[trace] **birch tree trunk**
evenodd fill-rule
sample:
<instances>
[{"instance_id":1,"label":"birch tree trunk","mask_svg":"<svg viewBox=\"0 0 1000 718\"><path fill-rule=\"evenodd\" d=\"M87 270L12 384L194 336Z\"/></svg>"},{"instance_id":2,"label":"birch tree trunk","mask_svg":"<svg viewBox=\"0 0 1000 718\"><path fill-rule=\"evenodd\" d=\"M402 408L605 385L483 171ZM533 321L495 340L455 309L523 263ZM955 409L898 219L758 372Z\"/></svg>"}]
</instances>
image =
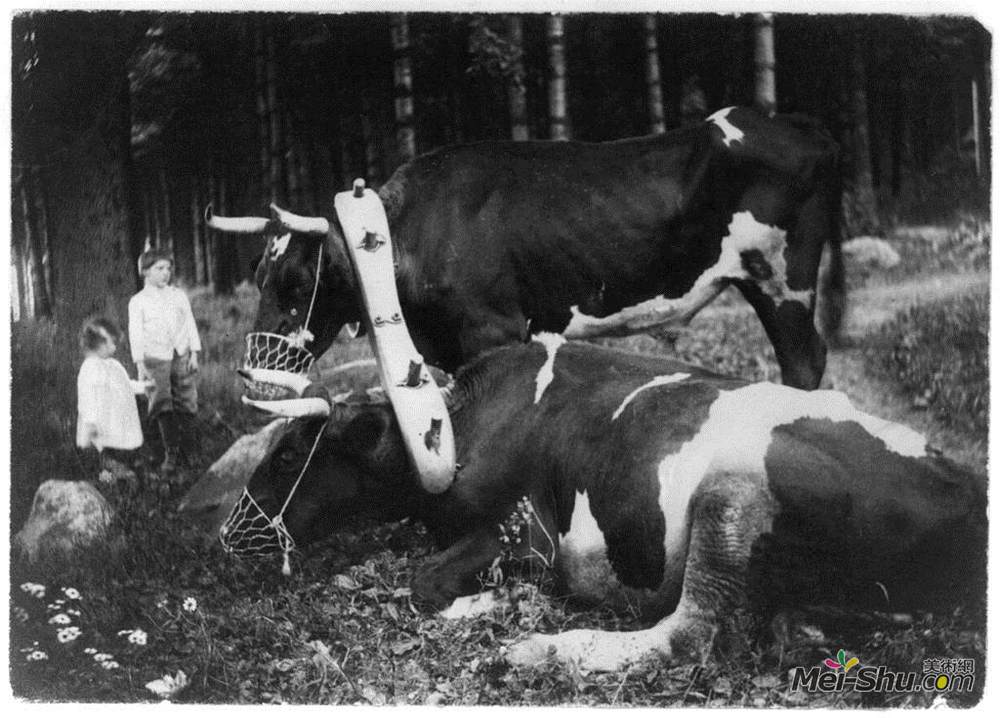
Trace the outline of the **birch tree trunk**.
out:
<instances>
[{"instance_id":1,"label":"birch tree trunk","mask_svg":"<svg viewBox=\"0 0 1000 718\"><path fill-rule=\"evenodd\" d=\"M36 200L37 188L33 182L34 176L30 168L21 173L21 181L18 188L20 209L23 219L24 249L23 255L25 286L25 300L28 317L45 317L51 315L51 305L45 283L43 264L44 247Z\"/></svg>"},{"instance_id":2,"label":"birch tree trunk","mask_svg":"<svg viewBox=\"0 0 1000 718\"><path fill-rule=\"evenodd\" d=\"M523 57L523 25L522 18L518 15L507 15L507 23L508 39L512 51L511 68L507 78L507 89L511 128L511 139L518 141L522 141L530 139L527 111L527 103Z\"/></svg>"},{"instance_id":3,"label":"birch tree trunk","mask_svg":"<svg viewBox=\"0 0 1000 718\"><path fill-rule=\"evenodd\" d=\"M550 74L548 88L550 131L550 139L564 141L569 139L567 108L566 71L564 33L564 19L562 15L554 14L547 17L547 27L546 32L547 38Z\"/></svg>"},{"instance_id":4,"label":"birch tree trunk","mask_svg":"<svg viewBox=\"0 0 1000 718\"><path fill-rule=\"evenodd\" d=\"M52 284L49 220L47 185L45 181L45 173L41 167L31 167L30 171L34 190L34 209L36 218L35 225L38 237L37 245L38 255L38 262L41 272L41 284L46 303L45 315L49 316L51 312Z\"/></svg>"},{"instance_id":5,"label":"birch tree trunk","mask_svg":"<svg viewBox=\"0 0 1000 718\"><path fill-rule=\"evenodd\" d=\"M754 52L753 56L754 70L754 105L761 111L769 116L774 115L776 108L776 90L773 15L769 13L755 14L753 20Z\"/></svg>"},{"instance_id":6,"label":"birch tree trunk","mask_svg":"<svg viewBox=\"0 0 1000 718\"><path fill-rule=\"evenodd\" d=\"M651 134L660 134L666 132L663 101L657 33L657 15L645 15L644 20L644 32L646 67L647 100L649 119L649 129Z\"/></svg>"},{"instance_id":7,"label":"birch tree trunk","mask_svg":"<svg viewBox=\"0 0 1000 718\"><path fill-rule=\"evenodd\" d=\"M400 163L409 162L416 154L416 142L413 115L414 109L411 53L408 18L404 12L391 16L391 39L394 56L394 81L396 137Z\"/></svg>"}]
</instances>

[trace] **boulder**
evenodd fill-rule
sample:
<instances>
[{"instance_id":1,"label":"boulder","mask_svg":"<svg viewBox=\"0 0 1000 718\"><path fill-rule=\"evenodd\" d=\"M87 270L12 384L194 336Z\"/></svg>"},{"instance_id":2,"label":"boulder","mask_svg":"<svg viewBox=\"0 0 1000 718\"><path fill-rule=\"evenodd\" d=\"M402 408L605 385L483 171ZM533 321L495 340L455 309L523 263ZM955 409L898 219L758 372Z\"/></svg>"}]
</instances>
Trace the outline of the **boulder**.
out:
<instances>
[{"instance_id":1,"label":"boulder","mask_svg":"<svg viewBox=\"0 0 1000 718\"><path fill-rule=\"evenodd\" d=\"M208 541L216 540L218 530L235 504L257 466L282 436L289 423L288 419L280 418L273 421L255 433L245 435L237 439L225 453L209 467L205 474L192 486L179 503L178 510L184 513L204 530Z\"/></svg>"},{"instance_id":2,"label":"boulder","mask_svg":"<svg viewBox=\"0 0 1000 718\"><path fill-rule=\"evenodd\" d=\"M850 239L842 243L842 251L847 258L859 265L873 269L888 269L898 265L901 260L900 256L888 241L881 238L865 236Z\"/></svg>"},{"instance_id":3,"label":"boulder","mask_svg":"<svg viewBox=\"0 0 1000 718\"><path fill-rule=\"evenodd\" d=\"M80 550L106 540L114 517L114 511L107 501L92 484L81 481L53 480L44 481L38 488L34 497L31 512L24 526L14 537L14 541L23 558L30 563L36 563L41 559L68 558Z\"/></svg>"}]
</instances>

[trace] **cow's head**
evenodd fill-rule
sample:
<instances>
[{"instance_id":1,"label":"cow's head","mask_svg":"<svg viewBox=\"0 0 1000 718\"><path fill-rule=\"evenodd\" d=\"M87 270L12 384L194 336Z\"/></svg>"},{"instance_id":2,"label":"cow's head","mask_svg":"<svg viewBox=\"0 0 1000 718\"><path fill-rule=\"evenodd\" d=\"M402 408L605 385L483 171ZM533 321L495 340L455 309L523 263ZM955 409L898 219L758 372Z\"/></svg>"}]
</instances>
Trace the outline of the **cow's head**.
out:
<instances>
[{"instance_id":1,"label":"cow's head","mask_svg":"<svg viewBox=\"0 0 1000 718\"><path fill-rule=\"evenodd\" d=\"M253 500L242 503L266 516L269 521L256 523L266 526L280 515L282 525L296 546L300 547L329 535L346 521L358 516L374 516L388 520L398 519L412 512L420 500L421 491L419 481L409 463L403 442L391 408L385 404L349 403L336 400L328 416L301 417L292 422L282 437L256 468L246 488L246 496ZM221 532L223 545L236 553L259 553L251 543L240 544L246 528L257 516L234 511ZM276 540L271 542L273 552L280 550Z\"/></svg>"},{"instance_id":2,"label":"cow's head","mask_svg":"<svg viewBox=\"0 0 1000 718\"><path fill-rule=\"evenodd\" d=\"M354 274L345 250L342 232L338 224L321 217L305 217L291 213L271 204L272 218L252 217L223 217L212 214L210 206L206 211L206 225L216 230L241 235L263 235L268 237L267 245L255 268L255 276L260 298L254 331L289 336L302 335L306 330L304 346L315 356L320 356L329 348L344 325L360 322L361 314Z\"/></svg>"}]
</instances>

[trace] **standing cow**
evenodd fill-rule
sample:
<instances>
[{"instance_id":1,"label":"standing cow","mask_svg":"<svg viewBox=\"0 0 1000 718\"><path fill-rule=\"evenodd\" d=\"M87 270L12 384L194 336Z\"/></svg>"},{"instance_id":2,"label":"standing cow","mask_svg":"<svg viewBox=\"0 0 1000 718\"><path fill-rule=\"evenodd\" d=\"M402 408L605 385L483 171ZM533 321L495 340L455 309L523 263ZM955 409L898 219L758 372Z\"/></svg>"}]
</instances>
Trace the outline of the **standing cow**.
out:
<instances>
[{"instance_id":1,"label":"standing cow","mask_svg":"<svg viewBox=\"0 0 1000 718\"><path fill-rule=\"evenodd\" d=\"M825 346L813 324L817 270L824 243L830 246L835 290L840 291L839 217L840 195L836 144L809 119L789 116L767 117L747 108L731 108L715 113L703 124L660 135L595 144L574 142L484 142L441 148L405 164L378 190L389 220L396 262L396 280L403 313L417 347L428 363L452 371L485 350L544 332L562 333L568 338L630 334L670 323L685 323L728 286L736 286L755 309L772 343L786 384L808 389L818 387L825 364ZM308 347L317 357L330 346L343 324L362 320L355 279L338 222L297 216L274 207L275 219L208 217L209 225L221 230L273 235L256 270L261 296L255 330L285 335L308 329Z\"/></svg>"},{"instance_id":2,"label":"standing cow","mask_svg":"<svg viewBox=\"0 0 1000 718\"><path fill-rule=\"evenodd\" d=\"M983 597L986 541L985 492L980 479L926 447L925 438L912 429L859 412L839 391L811 391L720 376L667 359L643 357L541 334L537 341L492 350L460 370L449 395L460 470L449 490L437 495L422 489L407 460L392 412L386 405L334 406L329 416L297 420L254 473L244 496L221 531L224 546L236 553L269 547L288 550L331 533L346 520L361 515L421 520L441 551L424 563L414 580L415 595L441 606L478 590L480 576L506 549L499 526L521 505L531 507L519 556L553 566L564 591L580 600L640 608L660 621L647 630L624 633L583 630L534 637L511 648L511 661L532 663L554 645L558 655L594 669L616 669L654 650L670 658L707 651L721 618L750 603L772 610L793 602L840 600L894 610L955 604L964 594Z\"/></svg>"}]
</instances>

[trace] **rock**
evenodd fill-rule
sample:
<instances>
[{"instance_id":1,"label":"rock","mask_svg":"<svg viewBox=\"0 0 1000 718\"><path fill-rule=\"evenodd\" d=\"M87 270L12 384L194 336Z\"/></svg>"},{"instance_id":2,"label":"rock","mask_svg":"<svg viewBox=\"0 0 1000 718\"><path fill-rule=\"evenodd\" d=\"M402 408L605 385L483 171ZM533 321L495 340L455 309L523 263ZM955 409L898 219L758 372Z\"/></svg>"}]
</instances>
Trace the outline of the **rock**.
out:
<instances>
[{"instance_id":1,"label":"rock","mask_svg":"<svg viewBox=\"0 0 1000 718\"><path fill-rule=\"evenodd\" d=\"M898 253L886 240L875 237L863 236L850 239L842 244L842 250L845 255L858 264L875 269L887 269L898 265L901 259Z\"/></svg>"},{"instance_id":2,"label":"rock","mask_svg":"<svg viewBox=\"0 0 1000 718\"><path fill-rule=\"evenodd\" d=\"M22 556L30 563L35 563L44 558L68 558L78 551L106 540L114 515L113 509L92 484L80 481L46 480L36 490L30 515L25 524L14 540Z\"/></svg>"},{"instance_id":3,"label":"rock","mask_svg":"<svg viewBox=\"0 0 1000 718\"><path fill-rule=\"evenodd\" d=\"M185 513L203 527L208 541L215 541L219 529L240 496L254 470L282 436L289 423L288 419L278 418L253 434L248 434L237 439L227 451L209 467L204 476L197 481L179 502L178 510Z\"/></svg>"}]
</instances>

